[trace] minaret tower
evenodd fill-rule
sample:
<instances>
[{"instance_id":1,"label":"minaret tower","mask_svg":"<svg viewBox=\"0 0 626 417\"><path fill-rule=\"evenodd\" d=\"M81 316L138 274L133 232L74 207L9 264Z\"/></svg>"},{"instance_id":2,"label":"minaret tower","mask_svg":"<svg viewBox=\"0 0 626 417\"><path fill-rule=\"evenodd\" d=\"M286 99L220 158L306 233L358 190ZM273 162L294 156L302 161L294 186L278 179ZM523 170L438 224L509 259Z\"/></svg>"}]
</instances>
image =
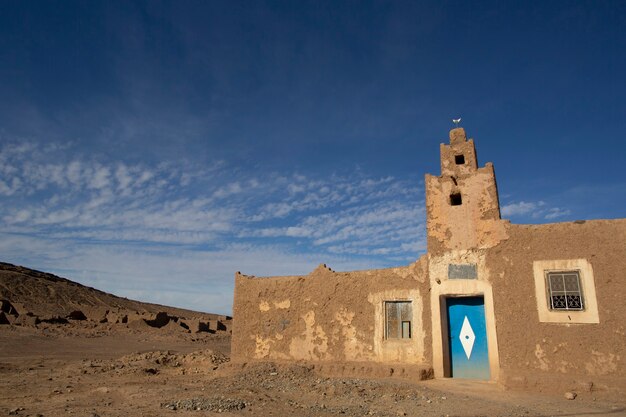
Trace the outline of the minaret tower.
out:
<instances>
[{"instance_id":1,"label":"minaret tower","mask_svg":"<svg viewBox=\"0 0 626 417\"><path fill-rule=\"evenodd\" d=\"M429 255L437 255L450 250L470 250L494 246L505 236L504 225L500 217L500 210L494 170L492 163L488 162L484 167L478 167L476 152L473 139L467 140L464 128L456 128L449 131L450 144L440 144L441 162L441 176L434 176L427 174L425 179L426 189L428 250Z\"/></svg>"}]
</instances>

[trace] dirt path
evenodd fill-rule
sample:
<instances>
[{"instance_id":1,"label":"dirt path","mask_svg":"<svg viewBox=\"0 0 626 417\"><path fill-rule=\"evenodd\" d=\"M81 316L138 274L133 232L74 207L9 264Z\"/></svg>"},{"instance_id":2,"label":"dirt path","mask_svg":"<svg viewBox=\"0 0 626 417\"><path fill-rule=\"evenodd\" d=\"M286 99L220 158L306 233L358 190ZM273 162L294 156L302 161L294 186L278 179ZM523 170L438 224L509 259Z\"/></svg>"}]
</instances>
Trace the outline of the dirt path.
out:
<instances>
[{"instance_id":1,"label":"dirt path","mask_svg":"<svg viewBox=\"0 0 626 417\"><path fill-rule=\"evenodd\" d=\"M594 401L592 397L580 397L572 401L559 397L504 391L494 384L451 380L439 380L416 383L393 379L376 380L322 377L304 365L276 365L270 363L244 366L228 363L229 342L227 338L210 335L198 338L173 334L135 333L122 329L103 334L92 334L75 329L71 332L64 331L18 328L3 326L0 330L0 415L43 416L208 416L225 414L235 416L365 416L577 416L626 415L625 404Z\"/></svg>"}]
</instances>

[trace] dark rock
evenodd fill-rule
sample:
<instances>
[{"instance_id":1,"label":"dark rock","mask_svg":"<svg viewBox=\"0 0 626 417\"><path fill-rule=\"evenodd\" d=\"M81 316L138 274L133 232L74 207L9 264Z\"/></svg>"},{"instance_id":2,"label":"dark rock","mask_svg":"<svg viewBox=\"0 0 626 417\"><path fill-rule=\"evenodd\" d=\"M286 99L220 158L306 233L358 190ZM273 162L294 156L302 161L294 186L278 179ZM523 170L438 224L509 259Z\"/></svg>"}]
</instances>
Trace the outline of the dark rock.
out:
<instances>
[{"instance_id":1,"label":"dark rock","mask_svg":"<svg viewBox=\"0 0 626 417\"><path fill-rule=\"evenodd\" d=\"M145 320L145 321L148 325L152 327L159 328L163 327L168 324L170 320L170 316L165 312L158 312L153 320Z\"/></svg>"},{"instance_id":2,"label":"dark rock","mask_svg":"<svg viewBox=\"0 0 626 417\"><path fill-rule=\"evenodd\" d=\"M206 332L213 333L215 332L211 330L209 326L209 323L202 322L200 321L197 326L197 332Z\"/></svg>"},{"instance_id":3,"label":"dark rock","mask_svg":"<svg viewBox=\"0 0 626 417\"><path fill-rule=\"evenodd\" d=\"M85 314L82 311L78 310L74 310L76 311L72 311L67 317L68 319L75 320L86 320L87 318Z\"/></svg>"},{"instance_id":4,"label":"dark rock","mask_svg":"<svg viewBox=\"0 0 626 417\"><path fill-rule=\"evenodd\" d=\"M204 322L197 318L195 319L190 319L180 323L182 326L184 322L184 327L188 329L194 333L206 332L211 333L215 333L210 327L210 323Z\"/></svg>"},{"instance_id":5,"label":"dark rock","mask_svg":"<svg viewBox=\"0 0 626 417\"><path fill-rule=\"evenodd\" d=\"M0 311L6 313L4 314L15 316L13 317L17 317L20 315L19 314L13 305L7 300L0 300Z\"/></svg>"},{"instance_id":6,"label":"dark rock","mask_svg":"<svg viewBox=\"0 0 626 417\"><path fill-rule=\"evenodd\" d=\"M0 325L6 325L11 324L11 322L5 312L1 311L0 312Z\"/></svg>"},{"instance_id":7,"label":"dark rock","mask_svg":"<svg viewBox=\"0 0 626 417\"><path fill-rule=\"evenodd\" d=\"M51 317L41 318L40 322L52 324L68 324L69 322L66 318L58 316L49 316Z\"/></svg>"}]
</instances>

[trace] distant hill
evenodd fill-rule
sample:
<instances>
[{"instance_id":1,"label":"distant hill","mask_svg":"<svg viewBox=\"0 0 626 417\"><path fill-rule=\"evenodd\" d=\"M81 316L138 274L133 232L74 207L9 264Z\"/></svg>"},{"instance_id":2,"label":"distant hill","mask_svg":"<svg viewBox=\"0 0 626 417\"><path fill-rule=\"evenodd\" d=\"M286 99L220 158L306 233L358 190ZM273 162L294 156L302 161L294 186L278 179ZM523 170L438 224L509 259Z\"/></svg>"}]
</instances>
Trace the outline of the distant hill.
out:
<instances>
[{"instance_id":1,"label":"distant hill","mask_svg":"<svg viewBox=\"0 0 626 417\"><path fill-rule=\"evenodd\" d=\"M229 331L231 318L227 316L141 302L116 296L55 275L7 263L0 262L0 300L2 304L0 324L35 324L40 322L63 323L69 320L90 320L99 323L126 323L140 320L153 327L162 327L172 322L192 331Z\"/></svg>"}]
</instances>

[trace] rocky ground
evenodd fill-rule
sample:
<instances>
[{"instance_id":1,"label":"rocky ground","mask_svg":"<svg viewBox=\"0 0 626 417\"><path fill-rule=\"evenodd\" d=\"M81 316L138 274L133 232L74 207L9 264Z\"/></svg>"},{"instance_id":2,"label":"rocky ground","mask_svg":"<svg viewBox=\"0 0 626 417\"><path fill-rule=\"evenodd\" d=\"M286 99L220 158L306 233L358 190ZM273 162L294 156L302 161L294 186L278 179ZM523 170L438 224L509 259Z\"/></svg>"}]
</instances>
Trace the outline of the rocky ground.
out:
<instances>
[{"instance_id":1,"label":"rocky ground","mask_svg":"<svg viewBox=\"0 0 626 417\"><path fill-rule=\"evenodd\" d=\"M106 333L107 326L117 324L128 324L138 330L149 327L172 331L182 330L194 333L199 332L217 333L230 331L232 321L231 317L142 302L113 295L52 274L35 270L21 266L0 262L0 325L14 325L32 327L40 324L44 327L48 324L67 324L71 322L88 321L92 327L102 327Z\"/></svg>"},{"instance_id":2,"label":"rocky ground","mask_svg":"<svg viewBox=\"0 0 626 417\"><path fill-rule=\"evenodd\" d=\"M369 379L322 374L307 364L230 363L230 317L138 302L114 296L51 274L0 262L0 415L33 416L129 417L144 416L369 416L569 416L626 415L626 402L609 402L587 391L569 400L563 395L549 396L528 393L503 391L496 384L446 379L417 382L397 378Z\"/></svg>"},{"instance_id":3,"label":"rocky ground","mask_svg":"<svg viewBox=\"0 0 626 417\"><path fill-rule=\"evenodd\" d=\"M580 395L572 401L562 397L503 391L494 384L447 380L415 382L393 378L379 379L335 378L319 375L312 367L301 364L234 364L229 362L230 338L225 334L148 331L138 331L124 324L96 329L83 322L73 322L69 324L48 324L36 327L0 326L0 415L37 416L206 416L221 415L244 416L368 416L569 416L626 415L625 404L594 400L592 394Z\"/></svg>"}]
</instances>

